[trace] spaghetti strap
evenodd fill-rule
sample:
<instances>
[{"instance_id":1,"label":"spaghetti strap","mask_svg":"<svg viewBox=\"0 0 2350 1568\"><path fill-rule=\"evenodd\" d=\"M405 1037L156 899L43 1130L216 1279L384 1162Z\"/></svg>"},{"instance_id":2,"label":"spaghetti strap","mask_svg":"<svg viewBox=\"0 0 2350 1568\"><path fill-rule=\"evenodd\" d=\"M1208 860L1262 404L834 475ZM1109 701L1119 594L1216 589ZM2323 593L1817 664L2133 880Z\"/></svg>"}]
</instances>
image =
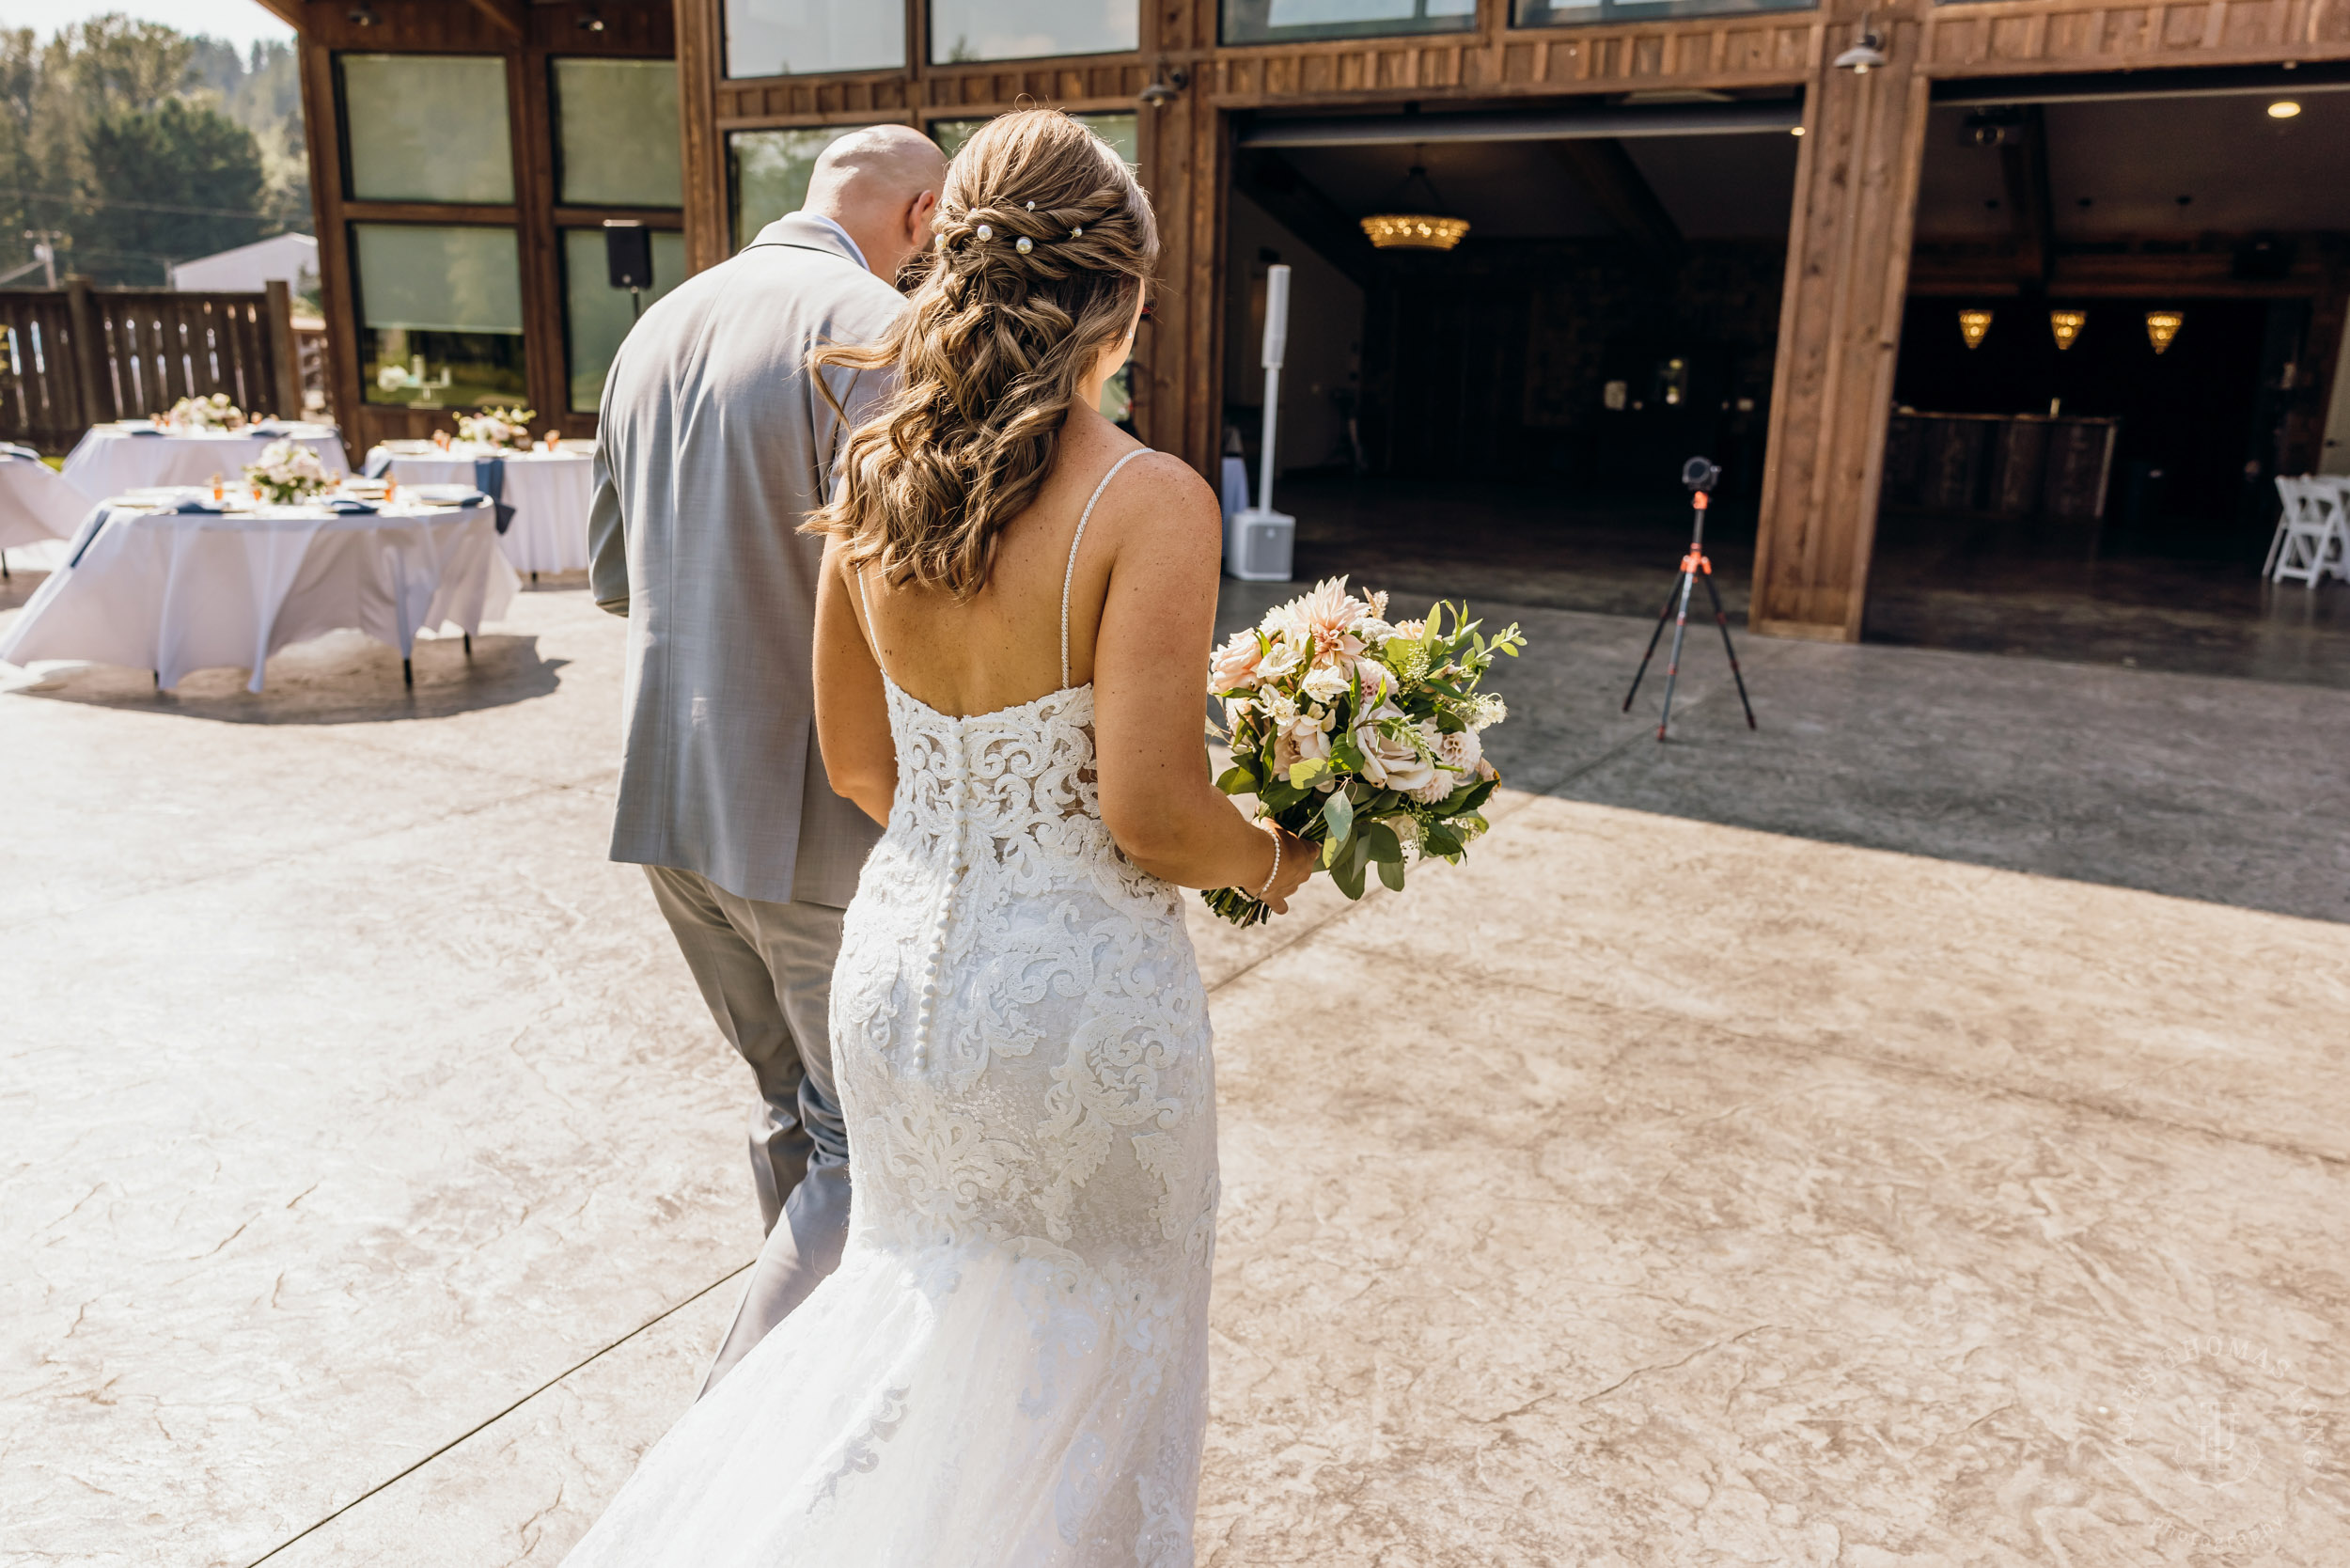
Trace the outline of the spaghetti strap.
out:
<instances>
[{"instance_id":1,"label":"spaghetti strap","mask_svg":"<svg viewBox=\"0 0 2350 1568\"><path fill-rule=\"evenodd\" d=\"M864 572L860 567L855 573L860 603L863 608L866 631L876 665L885 683L894 684L883 660L880 647L878 624L874 619L866 588Z\"/></svg>"},{"instance_id":2,"label":"spaghetti strap","mask_svg":"<svg viewBox=\"0 0 2350 1568\"><path fill-rule=\"evenodd\" d=\"M1077 552L1093 510L1113 478L1129 462L1149 452L1151 448L1139 447L1118 460L1101 479L1084 510L1073 540L1064 574L1060 611L1060 686L1066 690L1070 684L1069 636L1069 601Z\"/></svg>"}]
</instances>

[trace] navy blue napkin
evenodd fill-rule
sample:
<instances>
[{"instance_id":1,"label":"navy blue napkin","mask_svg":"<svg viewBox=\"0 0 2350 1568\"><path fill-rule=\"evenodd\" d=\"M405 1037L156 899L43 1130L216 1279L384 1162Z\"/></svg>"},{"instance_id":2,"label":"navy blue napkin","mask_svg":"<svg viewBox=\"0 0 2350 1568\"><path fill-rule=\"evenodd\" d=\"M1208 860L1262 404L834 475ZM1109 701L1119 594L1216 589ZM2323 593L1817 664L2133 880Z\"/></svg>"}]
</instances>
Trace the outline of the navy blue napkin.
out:
<instances>
[{"instance_id":1,"label":"navy blue napkin","mask_svg":"<svg viewBox=\"0 0 2350 1568\"><path fill-rule=\"evenodd\" d=\"M503 503L504 462L500 457L476 459L474 466L476 486L489 500L494 509L494 529L500 536L507 532L516 510Z\"/></svg>"},{"instance_id":2,"label":"navy blue napkin","mask_svg":"<svg viewBox=\"0 0 2350 1568\"><path fill-rule=\"evenodd\" d=\"M381 478L387 473L394 460L394 454L387 448L380 447L369 453L366 460L362 471L363 477L369 478Z\"/></svg>"},{"instance_id":3,"label":"navy blue napkin","mask_svg":"<svg viewBox=\"0 0 2350 1568\"><path fill-rule=\"evenodd\" d=\"M339 514L371 514L379 512L381 509L376 504L353 497L333 497L323 503L325 510Z\"/></svg>"},{"instance_id":4,"label":"navy blue napkin","mask_svg":"<svg viewBox=\"0 0 2350 1568\"><path fill-rule=\"evenodd\" d=\"M168 507L103 504L97 507L83 521L70 544L67 565L69 569L77 566L86 550L115 515L166 514L217 514L227 510L224 505L190 498Z\"/></svg>"},{"instance_id":5,"label":"navy blue napkin","mask_svg":"<svg viewBox=\"0 0 2350 1568\"><path fill-rule=\"evenodd\" d=\"M118 427L118 432L132 437L162 437L167 433L163 430L149 425Z\"/></svg>"},{"instance_id":6,"label":"navy blue napkin","mask_svg":"<svg viewBox=\"0 0 2350 1568\"><path fill-rule=\"evenodd\" d=\"M29 447L12 443L0 443L0 453L9 456L39 461L40 455L37 450Z\"/></svg>"}]
</instances>

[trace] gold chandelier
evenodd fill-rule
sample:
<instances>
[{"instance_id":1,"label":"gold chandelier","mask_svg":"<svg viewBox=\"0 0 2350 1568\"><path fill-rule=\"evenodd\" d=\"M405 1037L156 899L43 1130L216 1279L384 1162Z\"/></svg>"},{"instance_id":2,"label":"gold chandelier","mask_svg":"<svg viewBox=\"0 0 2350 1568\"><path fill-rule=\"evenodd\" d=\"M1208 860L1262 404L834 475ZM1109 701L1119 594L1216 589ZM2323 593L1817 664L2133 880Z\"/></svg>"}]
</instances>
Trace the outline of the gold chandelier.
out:
<instances>
[{"instance_id":1,"label":"gold chandelier","mask_svg":"<svg viewBox=\"0 0 2350 1568\"><path fill-rule=\"evenodd\" d=\"M2173 310L2154 310L2147 312L2144 319L2151 346L2156 355L2161 355L2171 346L2184 323L2184 313Z\"/></svg>"},{"instance_id":2,"label":"gold chandelier","mask_svg":"<svg viewBox=\"0 0 2350 1568\"><path fill-rule=\"evenodd\" d=\"M1444 204L1422 165L1416 162L1398 191L1397 211L1371 215L1359 220L1362 229L1375 248L1450 251L1467 232L1471 225L1465 219L1441 214ZM1412 211L1415 185L1427 196L1423 211Z\"/></svg>"},{"instance_id":3,"label":"gold chandelier","mask_svg":"<svg viewBox=\"0 0 2350 1568\"><path fill-rule=\"evenodd\" d=\"M1988 309L1963 309L1958 312L1958 324L1965 344L1970 351L1979 348L1987 335L1994 318L1993 312Z\"/></svg>"}]
</instances>

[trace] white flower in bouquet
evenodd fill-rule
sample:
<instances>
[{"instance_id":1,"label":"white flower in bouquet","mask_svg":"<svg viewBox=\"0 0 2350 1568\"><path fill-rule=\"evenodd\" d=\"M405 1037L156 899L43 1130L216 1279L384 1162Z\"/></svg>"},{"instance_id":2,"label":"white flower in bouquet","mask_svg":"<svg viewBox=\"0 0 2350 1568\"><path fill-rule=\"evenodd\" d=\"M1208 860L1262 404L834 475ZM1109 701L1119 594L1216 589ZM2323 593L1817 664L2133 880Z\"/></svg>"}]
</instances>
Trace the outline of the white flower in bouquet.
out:
<instances>
[{"instance_id":1,"label":"white flower in bouquet","mask_svg":"<svg viewBox=\"0 0 2350 1568\"><path fill-rule=\"evenodd\" d=\"M1516 656L1525 640L1515 624L1487 638L1461 607L1439 603L1422 619L1389 622L1385 592L1356 597L1339 577L1267 612L1257 627L1230 638L1212 655L1208 693L1222 701L1230 734L1233 764L1217 782L1228 793L1257 795L1259 813L1319 847L1321 862L1350 898L1361 897L1371 865L1389 888L1402 888L1407 864L1431 855L1455 861L1487 823L1479 810L1498 781L1479 733L1507 715L1500 696L1476 689L1496 655ZM1225 887L1204 895L1211 907L1243 926L1266 917L1266 907L1242 890Z\"/></svg>"},{"instance_id":2,"label":"white flower in bouquet","mask_svg":"<svg viewBox=\"0 0 2350 1568\"><path fill-rule=\"evenodd\" d=\"M463 442L498 448L527 449L534 444L527 426L536 416L535 411L522 408L492 407L471 414L458 416L458 438Z\"/></svg>"},{"instance_id":3,"label":"white flower in bouquet","mask_svg":"<svg viewBox=\"0 0 2350 1568\"><path fill-rule=\"evenodd\" d=\"M266 447L256 463L243 468L244 476L262 498L274 504L291 504L331 489L333 482L313 448L291 440L277 440Z\"/></svg>"},{"instance_id":4,"label":"white flower in bouquet","mask_svg":"<svg viewBox=\"0 0 2350 1568\"><path fill-rule=\"evenodd\" d=\"M165 416L165 423L172 428L192 431L240 429L245 422L245 414L233 404L226 393L217 393L205 397L182 398L176 402Z\"/></svg>"}]
</instances>

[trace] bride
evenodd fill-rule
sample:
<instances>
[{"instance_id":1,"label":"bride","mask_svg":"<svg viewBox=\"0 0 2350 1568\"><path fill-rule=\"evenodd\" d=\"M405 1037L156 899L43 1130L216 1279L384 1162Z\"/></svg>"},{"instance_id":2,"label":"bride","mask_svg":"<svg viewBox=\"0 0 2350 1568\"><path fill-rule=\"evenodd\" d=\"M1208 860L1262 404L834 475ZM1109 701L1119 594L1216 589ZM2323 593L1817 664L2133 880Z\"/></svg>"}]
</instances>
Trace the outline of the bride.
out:
<instances>
[{"instance_id":1,"label":"bride","mask_svg":"<svg viewBox=\"0 0 2350 1568\"><path fill-rule=\"evenodd\" d=\"M885 826L849 910L833 991L831 1037L851 1147L852 1231L840 1266L661 1441L569 1560L572 1568L813 1564L922 1568L1187 1567L1206 1406L1206 1310L1217 1187L1209 1023L1177 887L1246 886L1281 909L1313 866L1308 846L1249 823L1212 784L1202 741L1203 692L1218 580L1220 513L1208 487L1181 462L1144 450L1094 410L1133 345L1158 243L1149 200L1109 148L1062 114L1036 109L995 119L953 161L913 306L879 345L820 351L818 366L894 368L898 390L846 443L837 499L807 525L827 536L815 663L819 738L833 785Z\"/></svg>"}]
</instances>

